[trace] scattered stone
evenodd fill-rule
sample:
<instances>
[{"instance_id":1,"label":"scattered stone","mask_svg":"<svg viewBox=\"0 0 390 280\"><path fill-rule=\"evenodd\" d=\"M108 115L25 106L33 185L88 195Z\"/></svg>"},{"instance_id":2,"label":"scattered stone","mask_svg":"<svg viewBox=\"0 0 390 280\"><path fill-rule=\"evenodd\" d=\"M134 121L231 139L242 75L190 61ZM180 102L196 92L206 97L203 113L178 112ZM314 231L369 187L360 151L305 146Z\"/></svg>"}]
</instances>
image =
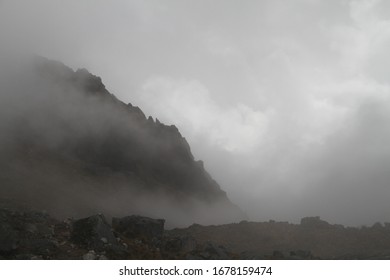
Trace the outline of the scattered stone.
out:
<instances>
[{"instance_id":1,"label":"scattered stone","mask_svg":"<svg viewBox=\"0 0 390 280\"><path fill-rule=\"evenodd\" d=\"M166 251L175 252L189 252L195 250L197 246L197 243L195 239L191 236L177 236L169 239L165 241L165 245L164 247Z\"/></svg>"},{"instance_id":2,"label":"scattered stone","mask_svg":"<svg viewBox=\"0 0 390 280\"><path fill-rule=\"evenodd\" d=\"M291 251L290 254L290 259L303 260L314 259L314 257L311 253L310 251L302 250L298 250L294 251Z\"/></svg>"},{"instance_id":3,"label":"scattered stone","mask_svg":"<svg viewBox=\"0 0 390 280\"><path fill-rule=\"evenodd\" d=\"M102 215L97 215L75 221L70 225L53 219L41 212L19 212L12 210L0 208L0 259L32 260L49 259L74 259L97 260L115 259L119 260L130 259L178 259L201 260L250 259L291 259L295 260L328 259L390 259L390 249L386 249L385 244L389 244L390 240L388 233L389 223L382 224L378 223L372 226L361 229L328 224L317 217L302 218L302 225L284 224L279 222L265 223L258 223L254 222L219 226L203 226L197 225L184 229L177 229L165 231L163 239L163 221L136 216L128 217L114 221L114 225L117 231L113 231ZM251 234L252 239L247 241L256 243L263 247L256 247L251 245L250 251L239 252L234 242L240 239L240 232L246 234L251 233L251 226L255 229L252 233L259 233L259 241L255 234ZM261 236L268 230L272 230L276 240L265 239ZM340 247L347 245L354 250L348 251L343 251L334 246L335 240ZM340 253L321 255L328 250L334 250L335 247ZM220 240L229 245L229 250L219 244ZM214 241L203 241L210 238L215 238ZM233 237L228 244L225 239ZM315 257L310 250L315 251Z\"/></svg>"},{"instance_id":4,"label":"scattered stone","mask_svg":"<svg viewBox=\"0 0 390 280\"><path fill-rule=\"evenodd\" d=\"M89 252L83 255L83 260L94 260L98 257L97 256L94 250L90 250Z\"/></svg>"},{"instance_id":5,"label":"scattered stone","mask_svg":"<svg viewBox=\"0 0 390 280\"><path fill-rule=\"evenodd\" d=\"M203 244L197 244L196 249L188 252L173 252L173 256L182 256L179 258L183 258L189 260L222 260L231 259L231 253L228 252L225 247L221 246L209 241Z\"/></svg>"},{"instance_id":6,"label":"scattered stone","mask_svg":"<svg viewBox=\"0 0 390 280\"><path fill-rule=\"evenodd\" d=\"M138 216L135 215L122 218L112 218L112 224L115 231L130 239L138 239L143 240L149 243L153 243L155 246L159 246L161 243L164 231L164 226L165 220L161 219L154 219L146 217Z\"/></svg>"},{"instance_id":7,"label":"scattered stone","mask_svg":"<svg viewBox=\"0 0 390 280\"><path fill-rule=\"evenodd\" d=\"M229 258L228 253L225 247L221 246L222 245L217 245L211 242L207 242L205 245L203 251L204 249L205 254L209 256L205 259L220 260L225 260Z\"/></svg>"},{"instance_id":8,"label":"scattered stone","mask_svg":"<svg viewBox=\"0 0 390 280\"><path fill-rule=\"evenodd\" d=\"M264 255L261 254L257 252L249 251L244 251L239 254L239 259L244 260L260 260L265 258Z\"/></svg>"},{"instance_id":9,"label":"scattered stone","mask_svg":"<svg viewBox=\"0 0 390 280\"><path fill-rule=\"evenodd\" d=\"M36 225L31 223L27 223L26 225L25 223L25 230L30 233L33 234L37 233L38 231L38 229Z\"/></svg>"},{"instance_id":10,"label":"scattered stone","mask_svg":"<svg viewBox=\"0 0 390 280\"><path fill-rule=\"evenodd\" d=\"M280 251L278 250L274 250L272 254L272 257L270 258L275 259L281 259L279 260L285 259L285 258L284 254Z\"/></svg>"}]
</instances>

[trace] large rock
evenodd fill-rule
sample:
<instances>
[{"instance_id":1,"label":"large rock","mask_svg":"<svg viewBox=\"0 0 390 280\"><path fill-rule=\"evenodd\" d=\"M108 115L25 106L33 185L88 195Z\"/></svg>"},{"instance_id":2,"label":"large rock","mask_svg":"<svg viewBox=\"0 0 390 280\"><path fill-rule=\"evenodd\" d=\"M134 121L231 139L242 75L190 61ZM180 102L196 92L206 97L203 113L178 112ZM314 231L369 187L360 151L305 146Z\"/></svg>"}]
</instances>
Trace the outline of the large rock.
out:
<instances>
[{"instance_id":1,"label":"large rock","mask_svg":"<svg viewBox=\"0 0 390 280\"><path fill-rule=\"evenodd\" d=\"M78 220L73 223L73 227L71 235L71 239L74 243L93 249L100 249L104 248L108 245L117 245L117 241L112 231L112 229L102 214L92 216Z\"/></svg>"},{"instance_id":2,"label":"large rock","mask_svg":"<svg viewBox=\"0 0 390 280\"><path fill-rule=\"evenodd\" d=\"M161 219L155 219L134 215L121 218L112 218L112 224L115 231L121 234L125 237L131 239L139 239L148 242L152 242L154 245L159 246L163 237L164 227L165 220Z\"/></svg>"}]
</instances>

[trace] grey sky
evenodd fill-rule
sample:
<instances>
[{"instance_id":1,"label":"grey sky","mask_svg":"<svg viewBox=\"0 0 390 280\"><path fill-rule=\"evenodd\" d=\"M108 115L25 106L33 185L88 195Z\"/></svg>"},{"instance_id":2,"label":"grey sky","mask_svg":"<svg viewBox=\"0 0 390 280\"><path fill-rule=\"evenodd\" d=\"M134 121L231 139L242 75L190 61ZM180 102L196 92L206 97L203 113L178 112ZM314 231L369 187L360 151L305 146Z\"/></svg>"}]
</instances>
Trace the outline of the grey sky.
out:
<instances>
[{"instance_id":1,"label":"grey sky","mask_svg":"<svg viewBox=\"0 0 390 280\"><path fill-rule=\"evenodd\" d=\"M175 123L189 142L196 157L205 161L205 166L228 193L233 200L255 220L271 219L297 221L303 216L318 215L329 222L358 225L390 220L390 208L387 201L390 196L390 87L389 83L390 63L390 1L368 0L354 1L350 0L330 1L321 0L205 1L58 1L5 1L0 2L0 37L3 45L19 48L61 61L74 68L85 67L102 78L108 89L121 99L139 106L147 113L166 123Z\"/></svg>"}]
</instances>

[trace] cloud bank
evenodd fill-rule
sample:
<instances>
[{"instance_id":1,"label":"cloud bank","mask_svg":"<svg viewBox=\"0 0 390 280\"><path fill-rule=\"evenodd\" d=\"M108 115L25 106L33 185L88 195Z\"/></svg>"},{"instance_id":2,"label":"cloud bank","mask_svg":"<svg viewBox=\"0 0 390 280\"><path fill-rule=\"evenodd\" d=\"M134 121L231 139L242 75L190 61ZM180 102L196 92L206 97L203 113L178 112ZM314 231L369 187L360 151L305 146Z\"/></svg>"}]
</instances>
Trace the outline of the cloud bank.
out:
<instances>
[{"instance_id":1,"label":"cloud bank","mask_svg":"<svg viewBox=\"0 0 390 280\"><path fill-rule=\"evenodd\" d=\"M390 213L386 199L390 195L389 178L389 130L390 90L389 85L390 5L387 1L371 0L350 0L330 1L312 0L278 1L163 1L116 1L108 3L103 1L26 1L0 1L0 34L6 44L21 46L31 51L60 60L75 67L84 67L103 77L108 89L124 100L140 106L147 113L166 123L175 123L190 143L196 157L205 161L205 166L229 194L231 198L255 220L271 219L297 221L303 216L318 215L331 222L358 225L388 220Z\"/></svg>"}]
</instances>

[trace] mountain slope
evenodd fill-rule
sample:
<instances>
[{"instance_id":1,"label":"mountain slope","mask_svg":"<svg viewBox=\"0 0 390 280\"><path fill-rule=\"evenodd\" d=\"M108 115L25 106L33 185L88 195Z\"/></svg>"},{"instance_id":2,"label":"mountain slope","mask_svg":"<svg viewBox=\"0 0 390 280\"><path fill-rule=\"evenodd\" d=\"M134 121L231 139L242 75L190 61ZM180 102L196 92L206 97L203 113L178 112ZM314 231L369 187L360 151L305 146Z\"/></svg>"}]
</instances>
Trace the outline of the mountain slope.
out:
<instances>
[{"instance_id":1,"label":"mountain slope","mask_svg":"<svg viewBox=\"0 0 390 280\"><path fill-rule=\"evenodd\" d=\"M166 218L169 225L184 225L196 222L209 224L238 220L243 216L240 210L230 202L225 193L206 171L201 161L195 161L188 144L175 126L168 126L145 116L139 108L120 101L106 89L100 78L91 74L85 68L74 71L61 63L37 57L30 61L14 66L1 77L0 150L0 165L1 195L18 204L46 210L58 216L73 216L78 217L97 212L103 212L109 216L133 213Z\"/></svg>"}]
</instances>

